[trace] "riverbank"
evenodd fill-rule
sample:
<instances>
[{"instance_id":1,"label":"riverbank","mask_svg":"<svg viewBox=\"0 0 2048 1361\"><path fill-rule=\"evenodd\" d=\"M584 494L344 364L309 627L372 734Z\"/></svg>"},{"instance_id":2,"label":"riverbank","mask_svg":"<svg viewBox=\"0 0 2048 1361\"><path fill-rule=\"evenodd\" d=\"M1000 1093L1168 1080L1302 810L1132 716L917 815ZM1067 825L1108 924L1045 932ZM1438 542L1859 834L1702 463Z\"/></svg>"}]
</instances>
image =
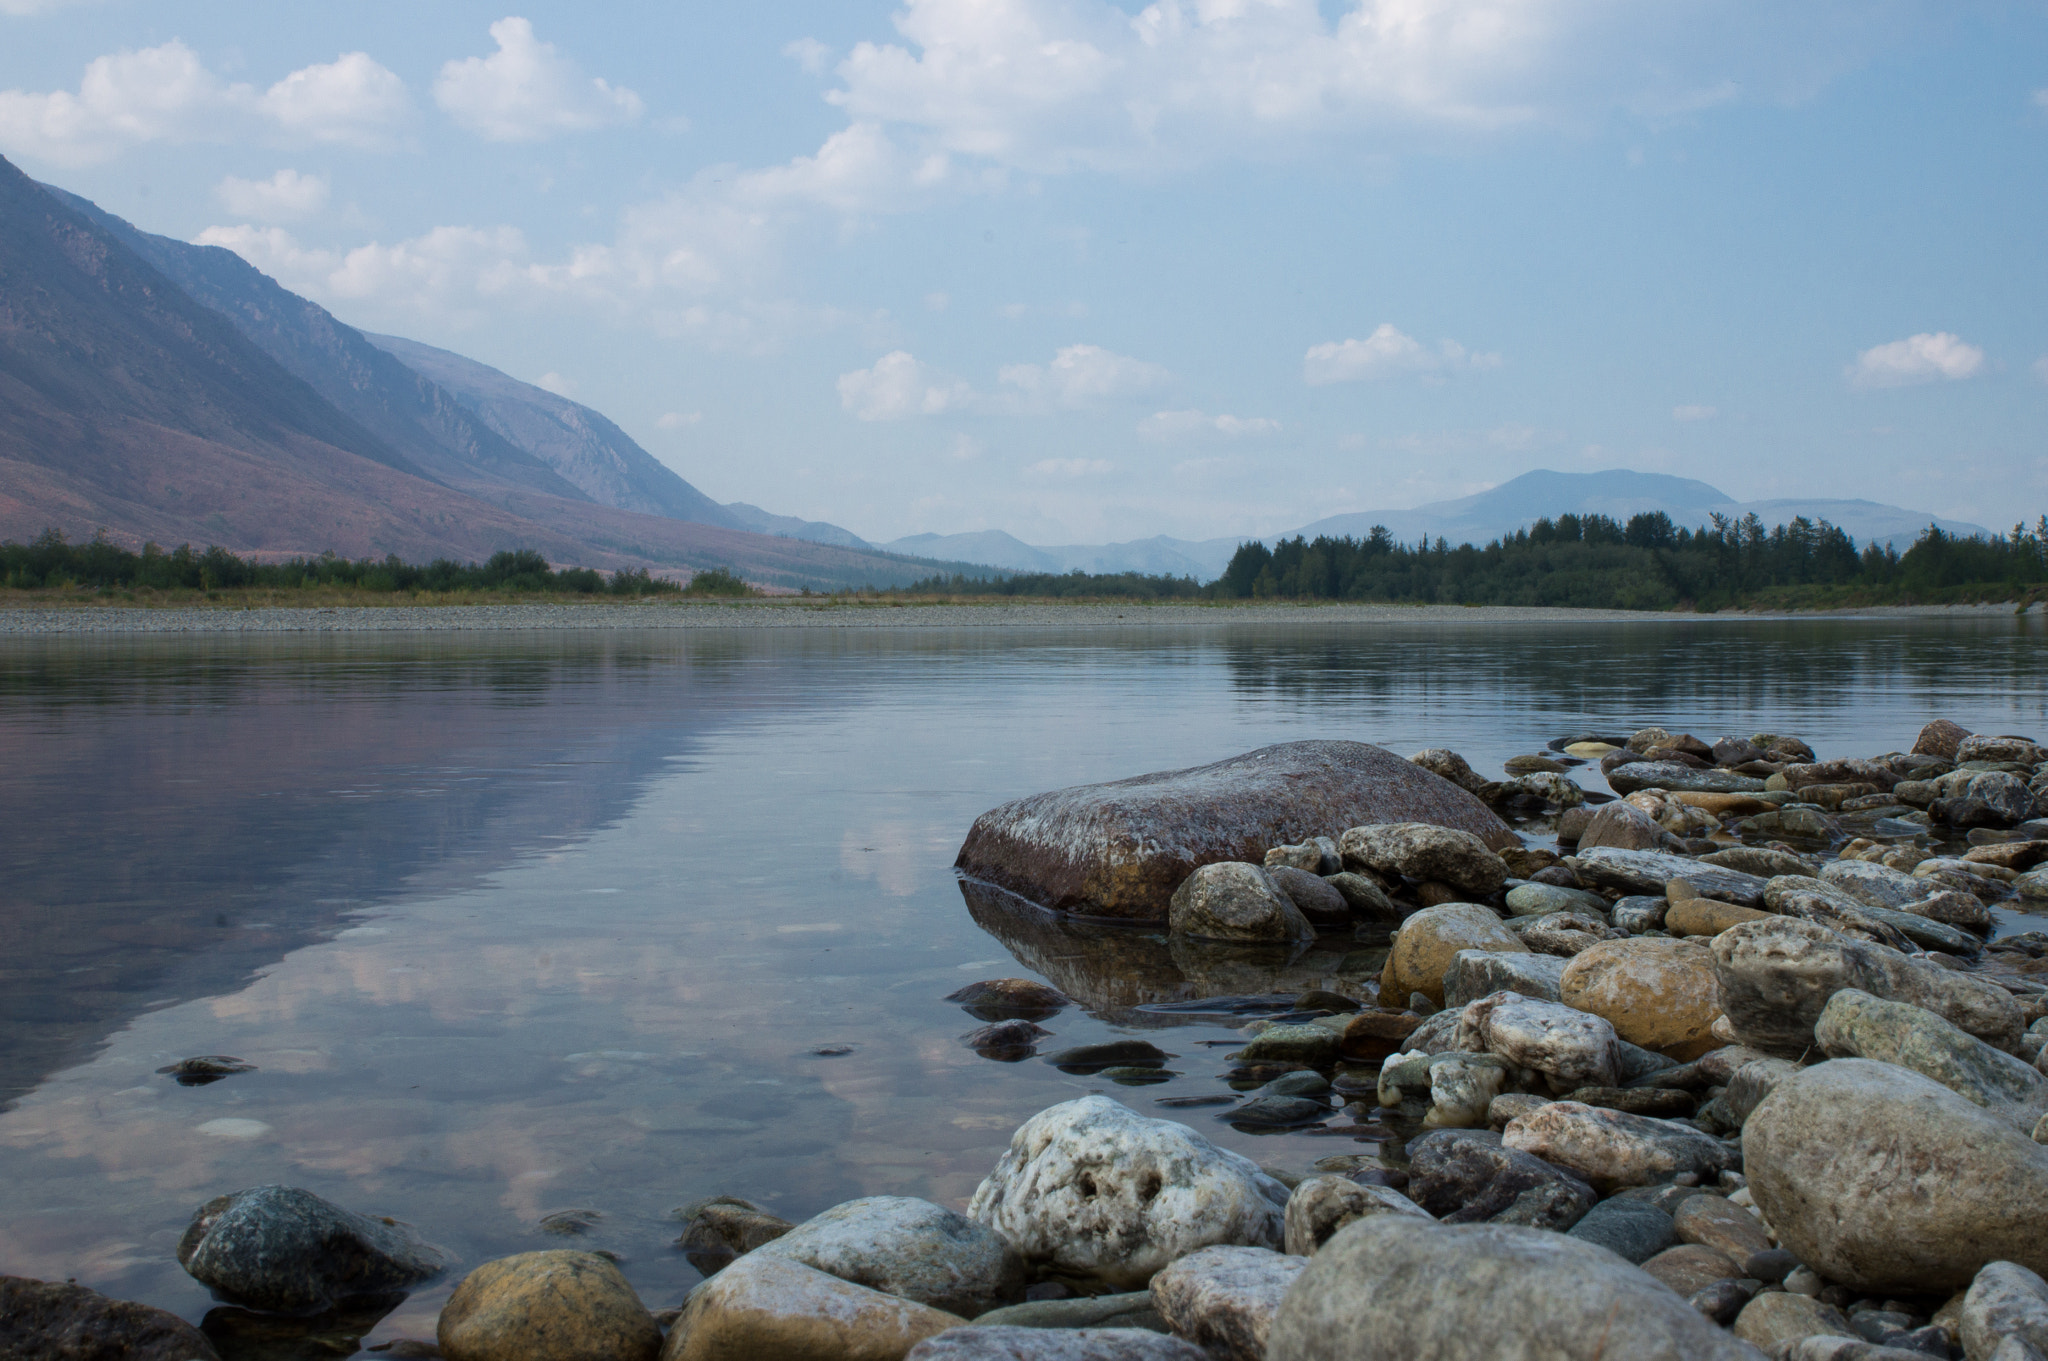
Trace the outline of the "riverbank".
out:
<instances>
[{"instance_id":1,"label":"riverbank","mask_svg":"<svg viewBox=\"0 0 2048 1361\"><path fill-rule=\"evenodd\" d=\"M167 607L55 605L0 608L0 637L144 634L178 635L579 631L646 629L881 628L1007 629L1136 628L1245 625L1358 625L1447 622L1488 624L1699 621L1789 617L1731 613L1716 615L1590 609L1278 603L1212 605L1112 603L930 603L800 598L729 602L651 600L629 604L608 602L324 607L244 607L231 602ZM1882 607L1801 614L1815 618L2013 617L2011 605Z\"/></svg>"}]
</instances>

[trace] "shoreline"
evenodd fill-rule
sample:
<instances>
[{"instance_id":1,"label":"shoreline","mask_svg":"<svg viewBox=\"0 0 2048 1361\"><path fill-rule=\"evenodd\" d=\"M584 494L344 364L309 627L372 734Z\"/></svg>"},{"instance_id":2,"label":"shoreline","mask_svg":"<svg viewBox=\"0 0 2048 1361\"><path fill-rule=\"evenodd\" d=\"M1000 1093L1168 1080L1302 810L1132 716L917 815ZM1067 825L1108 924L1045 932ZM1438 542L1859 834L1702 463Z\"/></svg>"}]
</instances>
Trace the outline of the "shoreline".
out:
<instances>
[{"instance_id":1,"label":"shoreline","mask_svg":"<svg viewBox=\"0 0 2048 1361\"><path fill-rule=\"evenodd\" d=\"M1712 623L1803 619L2016 618L2012 604L1903 606L1799 612L1698 614L1547 607L1335 604L959 603L831 602L788 597L745 602L405 605L318 607L208 605L152 606L108 605L0 607L0 637L587 631L803 628L902 628L1047 629L1273 625L1360 625L1406 623Z\"/></svg>"}]
</instances>

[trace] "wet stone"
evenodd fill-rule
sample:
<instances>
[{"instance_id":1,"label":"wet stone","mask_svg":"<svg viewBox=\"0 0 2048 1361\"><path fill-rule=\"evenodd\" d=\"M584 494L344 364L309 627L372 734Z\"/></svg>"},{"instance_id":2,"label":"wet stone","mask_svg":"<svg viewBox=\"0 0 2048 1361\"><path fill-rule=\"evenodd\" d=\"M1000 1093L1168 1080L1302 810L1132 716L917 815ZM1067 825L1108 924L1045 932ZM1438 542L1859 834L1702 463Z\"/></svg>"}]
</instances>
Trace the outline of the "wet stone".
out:
<instances>
[{"instance_id":1,"label":"wet stone","mask_svg":"<svg viewBox=\"0 0 2048 1361\"><path fill-rule=\"evenodd\" d=\"M1045 1061L1065 1071L1080 1073L1093 1073L1112 1066L1141 1066L1158 1067L1174 1056L1143 1040L1126 1039L1073 1047L1045 1056Z\"/></svg>"},{"instance_id":2,"label":"wet stone","mask_svg":"<svg viewBox=\"0 0 2048 1361\"><path fill-rule=\"evenodd\" d=\"M214 1348L198 1329L166 1311L131 1302L112 1299L77 1284L50 1282L0 1275L0 1355L19 1361L94 1361L101 1357L133 1361L219 1361Z\"/></svg>"},{"instance_id":3,"label":"wet stone","mask_svg":"<svg viewBox=\"0 0 2048 1361\"><path fill-rule=\"evenodd\" d=\"M962 1043L984 1058L1004 1062L1015 1062L1035 1055L1037 1041L1054 1033L1028 1020L1015 1018L993 1023L962 1036Z\"/></svg>"},{"instance_id":4,"label":"wet stone","mask_svg":"<svg viewBox=\"0 0 2048 1361\"><path fill-rule=\"evenodd\" d=\"M692 1203L674 1210L674 1216L686 1222L686 1227L675 1243L693 1267L709 1278L735 1259L770 1242L794 1228L791 1222L773 1215L744 1199L720 1196Z\"/></svg>"},{"instance_id":5,"label":"wet stone","mask_svg":"<svg viewBox=\"0 0 2048 1361\"><path fill-rule=\"evenodd\" d=\"M1012 1018L1043 1021L1073 1003L1064 993L1046 984L1032 980L1009 978L977 981L953 992L943 1000L959 1003L978 1019L992 1022Z\"/></svg>"},{"instance_id":6,"label":"wet stone","mask_svg":"<svg viewBox=\"0 0 2048 1361\"><path fill-rule=\"evenodd\" d=\"M176 1256L186 1271L228 1302L287 1312L315 1312L350 1297L402 1290L439 1273L446 1264L444 1254L395 1221L354 1214L299 1188L269 1185L217 1197L201 1206L177 1244Z\"/></svg>"},{"instance_id":7,"label":"wet stone","mask_svg":"<svg viewBox=\"0 0 2048 1361\"><path fill-rule=\"evenodd\" d=\"M256 1066L230 1056L208 1055L189 1058L155 1069L157 1073L170 1076L179 1084L185 1086L197 1086L206 1085L230 1076L256 1071Z\"/></svg>"}]
</instances>

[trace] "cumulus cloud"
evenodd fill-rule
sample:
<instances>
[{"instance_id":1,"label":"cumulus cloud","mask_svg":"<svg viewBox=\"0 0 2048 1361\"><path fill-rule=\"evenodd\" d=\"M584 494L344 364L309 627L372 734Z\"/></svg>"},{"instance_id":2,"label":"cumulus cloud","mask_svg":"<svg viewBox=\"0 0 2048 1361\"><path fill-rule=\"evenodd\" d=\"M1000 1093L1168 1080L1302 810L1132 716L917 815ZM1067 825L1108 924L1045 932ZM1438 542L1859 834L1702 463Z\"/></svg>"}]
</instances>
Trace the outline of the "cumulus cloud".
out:
<instances>
[{"instance_id":1,"label":"cumulus cloud","mask_svg":"<svg viewBox=\"0 0 2048 1361\"><path fill-rule=\"evenodd\" d=\"M1471 352L1456 341L1444 340L1432 349L1395 328L1391 323L1383 323L1363 340L1353 338L1338 342L1326 342L1310 347L1304 358L1304 378L1311 385L1382 379L1408 375L1439 377L1450 373L1498 368L1501 362L1499 354Z\"/></svg>"},{"instance_id":2,"label":"cumulus cloud","mask_svg":"<svg viewBox=\"0 0 2048 1361\"><path fill-rule=\"evenodd\" d=\"M1028 475L1040 478L1062 480L1075 480L1106 475L1113 470L1113 464L1105 459L1054 458L1039 461L1028 466L1025 471Z\"/></svg>"},{"instance_id":3,"label":"cumulus cloud","mask_svg":"<svg viewBox=\"0 0 2048 1361\"><path fill-rule=\"evenodd\" d=\"M550 43L537 40L529 20L514 16L495 21L488 30L499 49L489 56L447 61L432 87L436 103L460 125L488 140L506 142L537 140L560 133L589 131L634 122L645 108L637 92L585 76L579 66Z\"/></svg>"},{"instance_id":4,"label":"cumulus cloud","mask_svg":"<svg viewBox=\"0 0 2048 1361\"><path fill-rule=\"evenodd\" d=\"M87 65L77 92L0 91L0 150L71 166L106 160L133 146L156 142L251 140L378 147L387 144L409 115L410 101L398 77L361 52L294 71L264 91L245 83L224 83L180 40L156 47L101 56Z\"/></svg>"},{"instance_id":5,"label":"cumulus cloud","mask_svg":"<svg viewBox=\"0 0 2048 1361\"><path fill-rule=\"evenodd\" d=\"M1096 345L1078 344L1061 348L1048 365L1018 364L1003 367L998 373L998 381L1030 400L1064 408L1075 408L1100 402L1145 395L1170 383L1171 375L1163 366L1114 353Z\"/></svg>"},{"instance_id":6,"label":"cumulus cloud","mask_svg":"<svg viewBox=\"0 0 2048 1361\"><path fill-rule=\"evenodd\" d=\"M328 180L317 174L302 174L293 168L278 170L267 180L249 180L227 175L215 188L216 197L230 213L243 218L266 222L296 221L317 214L326 206L331 192Z\"/></svg>"},{"instance_id":7,"label":"cumulus cloud","mask_svg":"<svg viewBox=\"0 0 2048 1361\"><path fill-rule=\"evenodd\" d=\"M1985 357L1983 349L1966 343L1953 333L1919 333L1905 339L1876 346L1861 352L1847 374L1852 385L1861 388L1885 388L1966 379L1981 371Z\"/></svg>"},{"instance_id":8,"label":"cumulus cloud","mask_svg":"<svg viewBox=\"0 0 2048 1361\"><path fill-rule=\"evenodd\" d=\"M1277 420L1262 417L1244 418L1228 414L1211 415L1196 409L1157 412L1138 423L1137 432L1145 438L1163 441L1184 441L1200 439L1233 439L1265 436L1279 433L1282 427Z\"/></svg>"},{"instance_id":9,"label":"cumulus cloud","mask_svg":"<svg viewBox=\"0 0 2048 1361\"><path fill-rule=\"evenodd\" d=\"M1711 419L1718 414L1718 409L1710 405L1678 405L1671 410L1673 419L1680 422L1698 422Z\"/></svg>"},{"instance_id":10,"label":"cumulus cloud","mask_svg":"<svg viewBox=\"0 0 2048 1361\"><path fill-rule=\"evenodd\" d=\"M1846 0L1787 6L1759 0L1641 6L1618 0L1352 0L1330 18L1320 0L1158 0L1134 14L1109 0L908 0L893 19L902 43L860 42L836 68L842 85L828 96L856 119L915 128L944 149L1038 172L1072 169L1149 170L1247 151L1300 152L1304 138L1367 136L1384 144L1442 131L1479 134L1542 123L1580 123L1613 109L1659 118L1743 99L1795 99L1810 93L1894 30L1896 15Z\"/></svg>"},{"instance_id":11,"label":"cumulus cloud","mask_svg":"<svg viewBox=\"0 0 2048 1361\"><path fill-rule=\"evenodd\" d=\"M841 375L836 384L843 409L862 421L898 420L921 415L937 415L964 405L973 396L965 383L949 378L914 358L910 353L898 350L884 356L870 368Z\"/></svg>"},{"instance_id":12,"label":"cumulus cloud","mask_svg":"<svg viewBox=\"0 0 2048 1361\"><path fill-rule=\"evenodd\" d=\"M547 265L533 261L524 236L514 228L438 227L420 236L388 245L376 241L344 252L305 247L284 228L243 225L208 227L195 242L229 248L295 291L330 301L367 301L384 305L390 311L445 319L457 325L480 320L484 304L519 301L531 295L564 293L572 280L574 265Z\"/></svg>"}]
</instances>

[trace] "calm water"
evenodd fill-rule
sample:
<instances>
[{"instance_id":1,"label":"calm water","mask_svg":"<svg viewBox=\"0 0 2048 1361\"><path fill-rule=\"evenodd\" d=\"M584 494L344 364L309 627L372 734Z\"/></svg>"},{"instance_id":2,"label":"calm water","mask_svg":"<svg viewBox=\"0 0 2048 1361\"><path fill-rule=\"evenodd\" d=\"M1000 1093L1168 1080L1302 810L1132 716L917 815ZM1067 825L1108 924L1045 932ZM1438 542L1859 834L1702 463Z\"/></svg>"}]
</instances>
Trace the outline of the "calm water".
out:
<instances>
[{"instance_id":1,"label":"calm water","mask_svg":"<svg viewBox=\"0 0 2048 1361\"><path fill-rule=\"evenodd\" d=\"M171 1257L196 1204L226 1190L277 1180L411 1223L467 1261L555 1245L536 1222L560 1209L604 1214L584 1245L613 1250L651 1307L675 1303L698 1277L673 1248L672 1206L715 1193L742 1194L794 1220L857 1194L915 1194L959 1207L1028 1114L1085 1091L1110 1090L1142 1112L1158 1097L1219 1093L1223 1029L1132 1014L1131 1003L1340 977L1367 964L1338 941L1284 977L1142 936L1103 941L1041 920L970 910L949 866L972 817L1013 795L1218 759L1270 742L1324 736L1461 749L1482 772L1567 732L1660 724L1701 734L1797 732L1827 756L1900 750L1937 714L1989 732L2048 731L2048 676L2038 620L1672 623L1038 632L794 632L250 641L6 643L0 666L0 1272L79 1281L199 1318L212 1303ZM1123 1089L1034 1062L986 1062L957 1043L977 1022L941 998L969 980L1022 973L1048 977L1089 1004L1048 1022L1060 1047L1142 1029L1179 1057L1167 1086ZM1349 1141L1238 1133L1198 1109L1179 1116L1261 1160L1301 1168ZM154 1074L160 1064L212 1052L241 1056L261 1071L193 1089ZM365 1340L428 1335L447 1283L422 1289Z\"/></svg>"}]
</instances>

